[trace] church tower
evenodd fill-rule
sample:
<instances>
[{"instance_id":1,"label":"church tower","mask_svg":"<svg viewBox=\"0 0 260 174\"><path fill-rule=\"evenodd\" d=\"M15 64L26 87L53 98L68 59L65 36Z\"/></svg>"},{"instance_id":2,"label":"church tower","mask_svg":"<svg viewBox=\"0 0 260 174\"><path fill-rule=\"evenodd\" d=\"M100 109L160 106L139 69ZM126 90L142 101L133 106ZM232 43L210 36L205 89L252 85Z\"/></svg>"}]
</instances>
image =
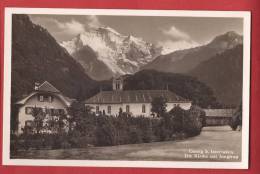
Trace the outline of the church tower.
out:
<instances>
[{"instance_id":1,"label":"church tower","mask_svg":"<svg viewBox=\"0 0 260 174\"><path fill-rule=\"evenodd\" d=\"M123 78L121 77L115 78L114 76L113 81L113 85L112 83L113 87L113 90L116 91L122 91L123 89Z\"/></svg>"}]
</instances>

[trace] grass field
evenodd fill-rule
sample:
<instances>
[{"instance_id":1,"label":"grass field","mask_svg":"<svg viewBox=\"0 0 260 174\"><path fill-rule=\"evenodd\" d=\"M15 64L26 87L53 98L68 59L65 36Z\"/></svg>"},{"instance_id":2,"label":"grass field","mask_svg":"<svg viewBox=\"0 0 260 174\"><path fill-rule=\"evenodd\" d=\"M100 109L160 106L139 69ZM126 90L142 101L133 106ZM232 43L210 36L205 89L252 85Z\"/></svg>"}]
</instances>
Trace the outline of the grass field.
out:
<instances>
[{"instance_id":1,"label":"grass field","mask_svg":"<svg viewBox=\"0 0 260 174\"><path fill-rule=\"evenodd\" d=\"M236 131L232 131L229 126L223 126L221 127L208 127L204 128L200 135L195 137L189 138L185 140L177 141L158 142L150 143L136 144L115 146L103 147L92 147L81 149L70 149L48 150L38 150L20 151L17 156L11 158L28 159L68 159L103 160L144 160L151 161L149 160L170 161L240 161L241 151L241 132ZM227 153L231 153L231 157L227 155ZM209 151L206 155L205 157L205 151ZM190 156L186 157L185 158L185 154ZM234 159L234 156L239 157Z\"/></svg>"}]
</instances>

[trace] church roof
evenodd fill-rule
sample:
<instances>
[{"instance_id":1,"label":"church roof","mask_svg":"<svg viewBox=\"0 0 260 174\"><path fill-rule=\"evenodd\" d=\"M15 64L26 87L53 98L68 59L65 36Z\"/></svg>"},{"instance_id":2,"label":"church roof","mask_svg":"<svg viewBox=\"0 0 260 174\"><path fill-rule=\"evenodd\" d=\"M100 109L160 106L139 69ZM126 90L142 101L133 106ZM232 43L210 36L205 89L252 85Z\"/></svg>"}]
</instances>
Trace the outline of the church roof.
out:
<instances>
[{"instance_id":1,"label":"church roof","mask_svg":"<svg viewBox=\"0 0 260 174\"><path fill-rule=\"evenodd\" d=\"M234 115L235 111L235 109L204 109L205 113L207 117L232 117Z\"/></svg>"},{"instance_id":2,"label":"church roof","mask_svg":"<svg viewBox=\"0 0 260 174\"><path fill-rule=\"evenodd\" d=\"M86 104L105 104L134 103L151 103L153 99L153 98L160 97L164 97L168 100L166 101L171 103L178 102L190 102L190 101L183 98L170 91L166 90L131 90L123 91L125 90L121 91L102 91L96 95L90 98L85 101Z\"/></svg>"},{"instance_id":3,"label":"church roof","mask_svg":"<svg viewBox=\"0 0 260 174\"><path fill-rule=\"evenodd\" d=\"M38 91L52 92L59 93L61 92L57 89L51 84L47 81L46 81L44 82L38 87Z\"/></svg>"}]
</instances>

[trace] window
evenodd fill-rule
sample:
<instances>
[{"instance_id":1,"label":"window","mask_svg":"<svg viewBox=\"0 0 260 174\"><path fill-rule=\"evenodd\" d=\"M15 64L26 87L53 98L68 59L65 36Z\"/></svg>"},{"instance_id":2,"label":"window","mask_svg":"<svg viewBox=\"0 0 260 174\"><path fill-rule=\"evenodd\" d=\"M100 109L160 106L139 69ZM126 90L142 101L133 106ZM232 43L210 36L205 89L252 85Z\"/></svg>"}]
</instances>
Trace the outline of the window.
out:
<instances>
[{"instance_id":1,"label":"window","mask_svg":"<svg viewBox=\"0 0 260 174\"><path fill-rule=\"evenodd\" d=\"M50 109L50 115L53 116L54 116L55 112L54 110L56 109Z\"/></svg>"},{"instance_id":2,"label":"window","mask_svg":"<svg viewBox=\"0 0 260 174\"><path fill-rule=\"evenodd\" d=\"M53 97L52 96L48 96L48 102L51 102L49 103L53 102Z\"/></svg>"},{"instance_id":3,"label":"window","mask_svg":"<svg viewBox=\"0 0 260 174\"><path fill-rule=\"evenodd\" d=\"M46 110L46 114L50 115L50 111L51 113L50 109L47 108Z\"/></svg>"},{"instance_id":4,"label":"window","mask_svg":"<svg viewBox=\"0 0 260 174\"><path fill-rule=\"evenodd\" d=\"M129 113L130 111L130 106L128 105L126 105L126 112Z\"/></svg>"},{"instance_id":5,"label":"window","mask_svg":"<svg viewBox=\"0 0 260 174\"><path fill-rule=\"evenodd\" d=\"M42 102L44 102L44 96L42 95L39 96L39 101Z\"/></svg>"},{"instance_id":6,"label":"window","mask_svg":"<svg viewBox=\"0 0 260 174\"><path fill-rule=\"evenodd\" d=\"M146 108L144 103L142 106L142 113L146 113Z\"/></svg>"},{"instance_id":7,"label":"window","mask_svg":"<svg viewBox=\"0 0 260 174\"><path fill-rule=\"evenodd\" d=\"M32 107L26 107L25 109L25 113L29 115L30 114L32 114Z\"/></svg>"},{"instance_id":8,"label":"window","mask_svg":"<svg viewBox=\"0 0 260 174\"><path fill-rule=\"evenodd\" d=\"M98 115L99 111L99 106L96 106L96 112Z\"/></svg>"},{"instance_id":9,"label":"window","mask_svg":"<svg viewBox=\"0 0 260 174\"><path fill-rule=\"evenodd\" d=\"M65 113L64 109L58 109L60 115L66 114Z\"/></svg>"},{"instance_id":10,"label":"window","mask_svg":"<svg viewBox=\"0 0 260 174\"><path fill-rule=\"evenodd\" d=\"M33 125L33 121L32 120L29 120L25 121L25 126L28 127L32 127Z\"/></svg>"},{"instance_id":11,"label":"window","mask_svg":"<svg viewBox=\"0 0 260 174\"><path fill-rule=\"evenodd\" d=\"M120 106L119 111L119 115L123 113L123 110Z\"/></svg>"},{"instance_id":12,"label":"window","mask_svg":"<svg viewBox=\"0 0 260 174\"><path fill-rule=\"evenodd\" d=\"M107 113L110 114L111 114L111 106L108 106L107 109Z\"/></svg>"},{"instance_id":13,"label":"window","mask_svg":"<svg viewBox=\"0 0 260 174\"><path fill-rule=\"evenodd\" d=\"M42 107L42 109L43 113L47 113L47 108L46 107Z\"/></svg>"},{"instance_id":14,"label":"window","mask_svg":"<svg viewBox=\"0 0 260 174\"><path fill-rule=\"evenodd\" d=\"M59 115L59 109L54 109L54 114L55 116Z\"/></svg>"}]
</instances>

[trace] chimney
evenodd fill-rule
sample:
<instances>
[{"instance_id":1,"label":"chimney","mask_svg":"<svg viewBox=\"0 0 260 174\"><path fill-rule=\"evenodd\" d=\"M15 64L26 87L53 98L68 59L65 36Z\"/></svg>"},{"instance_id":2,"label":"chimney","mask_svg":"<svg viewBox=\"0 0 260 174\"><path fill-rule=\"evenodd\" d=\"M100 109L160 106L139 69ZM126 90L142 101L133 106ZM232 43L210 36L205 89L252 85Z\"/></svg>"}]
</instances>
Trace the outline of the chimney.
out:
<instances>
[{"instance_id":1,"label":"chimney","mask_svg":"<svg viewBox=\"0 0 260 174\"><path fill-rule=\"evenodd\" d=\"M40 85L40 83L39 82L35 82L34 86L34 90L38 90Z\"/></svg>"}]
</instances>

